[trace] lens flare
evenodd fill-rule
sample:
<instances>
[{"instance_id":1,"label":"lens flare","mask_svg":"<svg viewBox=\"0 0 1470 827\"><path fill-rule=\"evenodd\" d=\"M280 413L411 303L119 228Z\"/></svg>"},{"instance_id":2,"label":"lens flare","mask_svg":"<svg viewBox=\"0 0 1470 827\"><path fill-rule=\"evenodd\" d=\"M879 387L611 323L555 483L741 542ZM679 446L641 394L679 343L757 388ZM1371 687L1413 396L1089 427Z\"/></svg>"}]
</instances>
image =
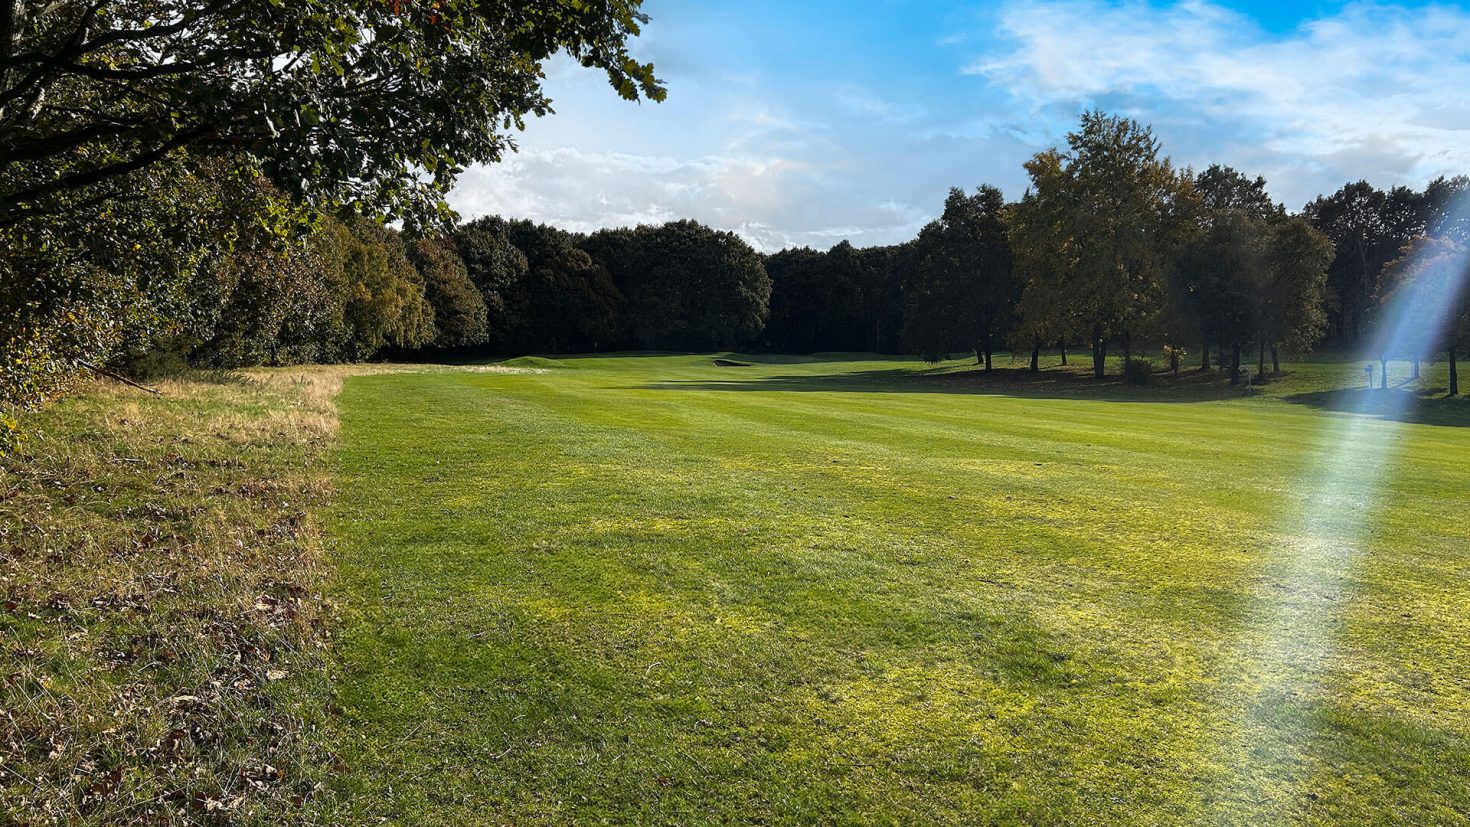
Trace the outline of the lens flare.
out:
<instances>
[{"instance_id":1,"label":"lens flare","mask_svg":"<svg viewBox=\"0 0 1470 827\"><path fill-rule=\"evenodd\" d=\"M1348 410L1331 416L1316 466L1299 482L1306 493L1299 519L1261 575L1264 585L1242 640L1240 684L1228 688L1233 693L1244 687L1245 703L1236 709L1233 741L1223 757L1233 781L1220 822L1236 823L1243 807L1256 819L1287 815L1294 799L1304 797L1314 732L1311 720L1314 698L1321 698L1333 668L1348 611L1387 481L1394 475L1398 446L1410 408L1420 402L1417 392L1387 389L1382 376L1377 389L1362 389L1362 371L1354 369L1357 390L1344 392ZM1423 244L1411 270L1414 274L1393 296L1362 358L1365 368L1383 359L1430 359L1443 344L1452 313L1470 272L1470 252L1453 245ZM1470 227L1470 199L1462 199L1449 219Z\"/></svg>"}]
</instances>

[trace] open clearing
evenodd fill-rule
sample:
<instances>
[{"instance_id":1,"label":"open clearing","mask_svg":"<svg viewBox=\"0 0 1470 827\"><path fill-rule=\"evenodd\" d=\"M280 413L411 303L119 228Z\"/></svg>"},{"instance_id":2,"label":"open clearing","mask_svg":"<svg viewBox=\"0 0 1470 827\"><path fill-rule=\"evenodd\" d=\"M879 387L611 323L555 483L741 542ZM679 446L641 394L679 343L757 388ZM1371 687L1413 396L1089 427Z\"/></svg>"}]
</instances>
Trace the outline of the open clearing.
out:
<instances>
[{"instance_id":1,"label":"open clearing","mask_svg":"<svg viewBox=\"0 0 1470 827\"><path fill-rule=\"evenodd\" d=\"M348 820L380 816L402 823L965 823L1462 822L1470 811L1470 564L1466 552L1470 436L1458 402L1436 406L1417 425L1333 410L1320 391L1358 365L1309 365L1264 395L1243 399L1216 386L1093 389L937 374L914 362L736 356L752 367L716 368L709 357L654 355L512 360L538 372L397 374L351 378L342 393L333 595L340 609L337 747L350 769L339 781ZM1334 524L1362 522L1361 543L1348 553L1321 554L1308 528L1325 479L1346 486ZM1383 446L1388 461L1354 467L1339 442L1348 425L1365 446Z\"/></svg>"}]
</instances>

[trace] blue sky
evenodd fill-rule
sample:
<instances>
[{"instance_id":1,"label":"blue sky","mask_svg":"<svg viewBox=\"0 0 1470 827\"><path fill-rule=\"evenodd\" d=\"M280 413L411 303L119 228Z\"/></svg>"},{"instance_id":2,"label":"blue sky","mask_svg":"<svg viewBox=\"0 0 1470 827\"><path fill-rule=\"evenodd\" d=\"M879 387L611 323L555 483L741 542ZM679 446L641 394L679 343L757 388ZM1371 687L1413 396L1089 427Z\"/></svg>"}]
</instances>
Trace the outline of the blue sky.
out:
<instances>
[{"instance_id":1,"label":"blue sky","mask_svg":"<svg viewBox=\"0 0 1470 827\"><path fill-rule=\"evenodd\" d=\"M846 238L861 246L905 241L937 213L947 188L992 183L1014 198L1025 190L1024 159L1062 140L1083 109L1098 107L1150 123L1175 162L1199 168L1216 161L1267 177L1273 195L1292 209L1353 179L1417 186L1438 174L1470 172L1470 8L1460 4L1304 2L1114 2L1110 0L1005 0L993 3L850 0L846 2L645 0L650 22L634 51L653 63L670 89L665 104L630 104L617 98L600 75L559 59L548 67L547 87L557 114L529 123L517 154L495 167L469 169L450 200L467 217L489 213L534 219L577 230L690 218L739 233L762 250L802 244L824 249Z\"/></svg>"}]
</instances>

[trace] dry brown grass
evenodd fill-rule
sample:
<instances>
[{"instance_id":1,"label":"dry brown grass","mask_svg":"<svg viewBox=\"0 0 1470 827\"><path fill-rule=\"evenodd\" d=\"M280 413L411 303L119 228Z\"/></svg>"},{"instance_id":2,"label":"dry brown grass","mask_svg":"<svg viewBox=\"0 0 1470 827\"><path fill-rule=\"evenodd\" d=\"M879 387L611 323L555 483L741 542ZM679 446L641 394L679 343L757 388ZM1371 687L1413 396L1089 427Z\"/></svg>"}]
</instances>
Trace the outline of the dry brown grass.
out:
<instances>
[{"instance_id":1,"label":"dry brown grass","mask_svg":"<svg viewBox=\"0 0 1470 827\"><path fill-rule=\"evenodd\" d=\"M338 423L333 401L347 375L427 368L381 365L285 369L206 374L162 382L157 398L120 385L97 383L28 422L31 439L0 470L0 822L25 824L173 824L302 823L304 808L336 761L314 739L326 699L327 608L322 597L322 539L315 515L331 496L331 476L323 460Z\"/></svg>"}]
</instances>

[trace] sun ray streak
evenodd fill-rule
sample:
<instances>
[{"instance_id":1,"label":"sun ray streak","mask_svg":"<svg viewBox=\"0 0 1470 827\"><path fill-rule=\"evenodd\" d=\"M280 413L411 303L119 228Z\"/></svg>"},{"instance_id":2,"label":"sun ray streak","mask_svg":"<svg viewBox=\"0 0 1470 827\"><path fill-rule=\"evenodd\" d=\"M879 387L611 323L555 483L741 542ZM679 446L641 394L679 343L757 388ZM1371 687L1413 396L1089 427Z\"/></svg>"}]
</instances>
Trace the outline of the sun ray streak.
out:
<instances>
[{"instance_id":1,"label":"sun ray streak","mask_svg":"<svg viewBox=\"0 0 1470 827\"><path fill-rule=\"evenodd\" d=\"M1220 803L1220 823L1238 823L1242 808L1251 813L1249 821L1289 819L1308 791L1301 786L1308 773L1314 734L1310 718L1316 701L1321 698L1341 644L1341 630L1356 594L1354 587L1363 557L1371 543L1379 501L1395 467L1405 412L1419 400L1414 393L1370 389L1354 393L1356 402L1349 411L1334 419L1316 464L1300 482L1305 495L1299 519L1263 572L1252 621L1241 641L1243 683L1226 689L1242 698L1228 756L1231 790ZM1470 252L1459 250L1450 266L1439 271L1449 276L1412 279L1394 297L1362 358L1375 363L1381 353L1400 358L1431 355L1450 321L1451 310L1470 273ZM1462 218L1470 215L1470 199L1462 199L1454 213Z\"/></svg>"}]
</instances>

